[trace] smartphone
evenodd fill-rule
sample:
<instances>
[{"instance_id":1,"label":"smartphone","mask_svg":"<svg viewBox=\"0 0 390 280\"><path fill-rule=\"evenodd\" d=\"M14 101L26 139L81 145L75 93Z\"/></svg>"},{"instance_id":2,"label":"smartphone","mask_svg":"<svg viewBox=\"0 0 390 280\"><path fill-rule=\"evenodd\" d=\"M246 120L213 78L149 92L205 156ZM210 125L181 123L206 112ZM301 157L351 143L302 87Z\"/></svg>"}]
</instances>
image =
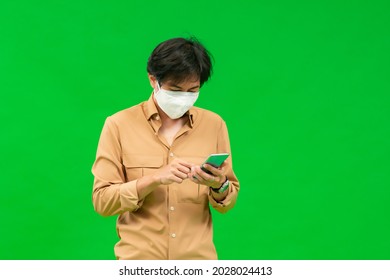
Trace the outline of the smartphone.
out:
<instances>
[{"instance_id":1,"label":"smartphone","mask_svg":"<svg viewBox=\"0 0 390 280\"><path fill-rule=\"evenodd\" d=\"M229 154L227 153L222 153L218 154L213 154L209 155L209 156L201 166L201 169L205 172L211 175L213 174L210 171L203 167L203 164L207 164L212 165L212 166L217 168L221 166L226 159L228 158Z\"/></svg>"}]
</instances>

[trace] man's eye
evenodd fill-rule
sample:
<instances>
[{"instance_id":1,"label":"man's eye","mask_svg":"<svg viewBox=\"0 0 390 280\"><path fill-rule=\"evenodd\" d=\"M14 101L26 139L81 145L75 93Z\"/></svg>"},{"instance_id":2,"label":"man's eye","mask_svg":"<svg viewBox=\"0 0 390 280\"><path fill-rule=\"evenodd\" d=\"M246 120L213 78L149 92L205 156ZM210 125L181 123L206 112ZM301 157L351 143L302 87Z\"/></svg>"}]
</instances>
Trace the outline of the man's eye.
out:
<instances>
[{"instance_id":1,"label":"man's eye","mask_svg":"<svg viewBox=\"0 0 390 280\"><path fill-rule=\"evenodd\" d=\"M170 91L177 92L182 92L182 90L178 89L170 89ZM195 93L198 91L196 90L191 90L187 92Z\"/></svg>"}]
</instances>

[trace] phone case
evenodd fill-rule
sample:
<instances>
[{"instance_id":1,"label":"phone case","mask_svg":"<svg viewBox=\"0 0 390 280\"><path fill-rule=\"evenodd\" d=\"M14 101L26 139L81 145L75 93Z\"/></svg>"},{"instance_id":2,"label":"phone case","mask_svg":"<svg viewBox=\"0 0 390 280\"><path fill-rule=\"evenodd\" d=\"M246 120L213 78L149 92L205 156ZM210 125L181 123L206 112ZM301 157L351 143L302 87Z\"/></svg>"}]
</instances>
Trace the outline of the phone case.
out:
<instances>
[{"instance_id":1,"label":"phone case","mask_svg":"<svg viewBox=\"0 0 390 280\"><path fill-rule=\"evenodd\" d=\"M227 158L230 155L227 153L222 153L220 154L212 154L208 157L204 163L205 165L206 163L213 166L217 168L220 167ZM203 167L203 165L202 163L201 169L205 172L211 175L213 174L208 170Z\"/></svg>"}]
</instances>

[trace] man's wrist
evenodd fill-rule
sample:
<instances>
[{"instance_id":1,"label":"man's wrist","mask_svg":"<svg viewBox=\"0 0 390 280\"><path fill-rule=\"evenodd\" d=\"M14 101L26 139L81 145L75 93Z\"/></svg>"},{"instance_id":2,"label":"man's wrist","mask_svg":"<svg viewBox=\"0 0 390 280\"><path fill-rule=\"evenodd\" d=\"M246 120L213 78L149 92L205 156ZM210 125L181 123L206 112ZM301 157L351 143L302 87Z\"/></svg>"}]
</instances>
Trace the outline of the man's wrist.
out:
<instances>
[{"instance_id":1,"label":"man's wrist","mask_svg":"<svg viewBox=\"0 0 390 280\"><path fill-rule=\"evenodd\" d=\"M214 187L210 186L211 190L217 193L221 193L225 191L228 187L229 185L229 181L227 177L226 177L225 181L217 188L212 188Z\"/></svg>"}]
</instances>

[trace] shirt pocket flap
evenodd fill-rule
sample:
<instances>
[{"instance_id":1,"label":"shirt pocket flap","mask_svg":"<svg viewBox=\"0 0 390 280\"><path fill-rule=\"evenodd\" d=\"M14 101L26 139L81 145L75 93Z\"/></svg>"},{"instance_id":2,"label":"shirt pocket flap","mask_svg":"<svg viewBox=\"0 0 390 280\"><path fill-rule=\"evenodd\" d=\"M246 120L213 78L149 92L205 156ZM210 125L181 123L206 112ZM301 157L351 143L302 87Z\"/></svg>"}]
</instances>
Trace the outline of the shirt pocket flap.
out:
<instances>
[{"instance_id":1,"label":"shirt pocket flap","mask_svg":"<svg viewBox=\"0 0 390 280\"><path fill-rule=\"evenodd\" d=\"M190 163L197 165L199 165L199 166L204 163L204 162L207 158L207 156L201 157L188 156L184 156L183 158L182 156L182 159Z\"/></svg>"},{"instance_id":2,"label":"shirt pocket flap","mask_svg":"<svg viewBox=\"0 0 390 280\"><path fill-rule=\"evenodd\" d=\"M163 157L164 156L144 155L133 155L126 154L128 155L123 155L123 165L127 168L157 168L162 167L164 162Z\"/></svg>"}]
</instances>

